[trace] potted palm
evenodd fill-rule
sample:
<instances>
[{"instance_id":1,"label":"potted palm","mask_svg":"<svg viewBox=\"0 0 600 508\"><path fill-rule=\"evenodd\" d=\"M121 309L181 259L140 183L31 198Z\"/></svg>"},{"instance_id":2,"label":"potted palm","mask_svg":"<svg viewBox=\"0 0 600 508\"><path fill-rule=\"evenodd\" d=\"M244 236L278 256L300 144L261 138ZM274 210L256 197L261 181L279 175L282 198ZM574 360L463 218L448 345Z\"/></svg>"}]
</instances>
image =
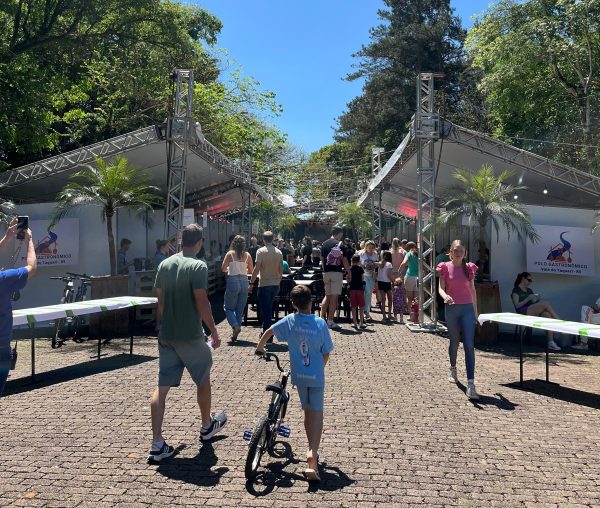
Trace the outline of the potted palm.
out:
<instances>
[{"instance_id":1,"label":"potted palm","mask_svg":"<svg viewBox=\"0 0 600 508\"><path fill-rule=\"evenodd\" d=\"M492 166L486 164L475 172L465 169L458 169L452 174L457 184L448 191L444 204L446 210L439 215L436 222L445 225L459 221L464 215L479 226L479 234L480 250L485 248L485 234L488 223L491 222L498 239L501 225L505 226L509 237L511 233L516 234L520 241L526 239L537 242L539 237L532 224L528 213L524 205L513 199L515 192L527 188L523 186L506 183L514 174L510 171L504 171L496 176Z\"/></svg>"},{"instance_id":2,"label":"potted palm","mask_svg":"<svg viewBox=\"0 0 600 508\"><path fill-rule=\"evenodd\" d=\"M100 158L96 158L94 166L88 165L71 177L69 182L59 194L51 220L51 225L55 224L70 214L76 209L83 206L94 206L100 208L101 221L106 223L111 275L116 275L116 250L113 230L112 219L118 209L125 209L135 213L147 222L147 212L152 212L154 207L162 203L162 198L158 195L159 189L154 186L148 185L148 177L139 169L129 164L126 158L118 157L108 162Z\"/></svg>"}]
</instances>

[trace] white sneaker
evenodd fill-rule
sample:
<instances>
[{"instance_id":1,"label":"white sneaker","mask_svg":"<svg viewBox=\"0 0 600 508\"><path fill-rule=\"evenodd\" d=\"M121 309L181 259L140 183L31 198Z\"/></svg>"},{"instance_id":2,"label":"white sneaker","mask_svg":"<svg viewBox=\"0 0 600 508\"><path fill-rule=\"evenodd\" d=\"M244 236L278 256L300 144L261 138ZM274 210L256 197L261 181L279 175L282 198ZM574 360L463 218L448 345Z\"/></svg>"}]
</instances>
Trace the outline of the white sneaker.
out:
<instances>
[{"instance_id":1,"label":"white sneaker","mask_svg":"<svg viewBox=\"0 0 600 508\"><path fill-rule=\"evenodd\" d=\"M552 350L553 351L559 351L561 350L560 345L559 347L553 339L552 341L548 342L548 349Z\"/></svg>"},{"instance_id":2,"label":"white sneaker","mask_svg":"<svg viewBox=\"0 0 600 508\"><path fill-rule=\"evenodd\" d=\"M333 321L328 323L328 328L332 330L340 330L341 328L341 326Z\"/></svg>"},{"instance_id":3,"label":"white sneaker","mask_svg":"<svg viewBox=\"0 0 600 508\"><path fill-rule=\"evenodd\" d=\"M451 383L458 383L457 372L457 371L456 367L450 367L448 377L448 381Z\"/></svg>"},{"instance_id":4,"label":"white sneaker","mask_svg":"<svg viewBox=\"0 0 600 508\"><path fill-rule=\"evenodd\" d=\"M466 391L466 394L469 399L474 400L478 400L480 397L476 390L475 385L473 384L468 384Z\"/></svg>"}]
</instances>

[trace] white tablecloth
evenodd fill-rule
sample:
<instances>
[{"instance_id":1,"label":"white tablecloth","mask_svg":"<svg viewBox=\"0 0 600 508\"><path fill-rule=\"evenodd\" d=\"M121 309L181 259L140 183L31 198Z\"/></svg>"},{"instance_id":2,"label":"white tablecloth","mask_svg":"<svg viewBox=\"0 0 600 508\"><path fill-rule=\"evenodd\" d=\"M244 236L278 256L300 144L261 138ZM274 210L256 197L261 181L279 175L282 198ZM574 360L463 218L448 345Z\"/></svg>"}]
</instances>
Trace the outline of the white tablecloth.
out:
<instances>
[{"instance_id":1,"label":"white tablecloth","mask_svg":"<svg viewBox=\"0 0 600 508\"><path fill-rule=\"evenodd\" d=\"M59 318L78 316L114 310L125 309L134 306L156 304L158 299L154 297L144 297L123 296L109 298L83 301L74 303L60 304L16 310L13 311L13 325L15 326L53 320Z\"/></svg>"},{"instance_id":2,"label":"white tablecloth","mask_svg":"<svg viewBox=\"0 0 600 508\"><path fill-rule=\"evenodd\" d=\"M600 325L596 325L578 322L567 321L533 316L529 316L516 313L490 313L488 314L480 314L478 320L480 324L487 321L508 324L525 326L543 330L582 336L600 338Z\"/></svg>"}]
</instances>

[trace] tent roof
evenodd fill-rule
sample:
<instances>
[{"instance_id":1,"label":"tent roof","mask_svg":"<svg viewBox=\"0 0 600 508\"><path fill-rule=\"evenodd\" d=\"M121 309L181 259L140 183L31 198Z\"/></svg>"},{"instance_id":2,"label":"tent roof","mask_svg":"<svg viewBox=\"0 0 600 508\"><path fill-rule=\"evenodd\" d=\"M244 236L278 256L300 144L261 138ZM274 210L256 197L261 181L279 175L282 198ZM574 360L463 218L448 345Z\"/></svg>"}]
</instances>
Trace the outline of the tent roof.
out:
<instances>
[{"instance_id":1,"label":"tent roof","mask_svg":"<svg viewBox=\"0 0 600 508\"><path fill-rule=\"evenodd\" d=\"M83 165L92 163L95 157L108 158L123 154L131 164L140 168L149 175L151 184L160 188L166 195L167 183L167 148L163 133L162 126L151 126L31 164L10 170L0 175L1 196L17 202L52 202L68 181L70 176L81 169ZM211 215L243 207L243 189L248 189L250 179L248 174L240 169L239 164L227 158L205 139L199 128L196 128L187 159L186 186L186 206ZM253 193L264 199L269 199L267 193L252 182Z\"/></svg>"},{"instance_id":2,"label":"tent roof","mask_svg":"<svg viewBox=\"0 0 600 508\"><path fill-rule=\"evenodd\" d=\"M501 142L490 137L458 126L447 121L442 121L442 137L435 141L436 191L436 206L442 205L439 197L457 183L451 174L457 168L478 170L484 164L492 165L497 175L506 170L513 170L515 177L508 183L523 185L528 188L517 192L520 203L534 205L590 209L596 209L600 200L600 178ZM382 209L413 217L417 216L417 141L410 132L383 167L368 183L367 188L357 201L361 205L366 205L371 195L382 190ZM549 191L544 194L544 187Z\"/></svg>"}]
</instances>

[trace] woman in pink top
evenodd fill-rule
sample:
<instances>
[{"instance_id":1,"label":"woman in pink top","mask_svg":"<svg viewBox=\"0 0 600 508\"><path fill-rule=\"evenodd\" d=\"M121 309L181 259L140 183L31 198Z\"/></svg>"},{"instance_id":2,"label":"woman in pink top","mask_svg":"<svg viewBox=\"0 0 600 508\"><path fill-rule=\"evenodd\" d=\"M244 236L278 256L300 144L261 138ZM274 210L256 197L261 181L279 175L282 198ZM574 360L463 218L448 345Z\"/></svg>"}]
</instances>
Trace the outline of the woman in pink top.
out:
<instances>
[{"instance_id":1,"label":"woman in pink top","mask_svg":"<svg viewBox=\"0 0 600 508\"><path fill-rule=\"evenodd\" d=\"M443 299L446 306L446 323L450 338L449 352L450 362L449 382L458 383L456 370L457 350L462 336L467 374L467 396L471 399L479 399L474 383L475 361L474 340L477 312L477 300L474 282L475 274L478 269L475 264L466 262L467 250L460 240L454 240L450 248L450 261L440 263L436 269L439 274L439 294Z\"/></svg>"},{"instance_id":2,"label":"woman in pink top","mask_svg":"<svg viewBox=\"0 0 600 508\"><path fill-rule=\"evenodd\" d=\"M392 255L392 269L393 280L399 276L400 271L400 267L404 258L405 252L401 245L401 241L397 238L392 239L392 245L390 251Z\"/></svg>"}]
</instances>

